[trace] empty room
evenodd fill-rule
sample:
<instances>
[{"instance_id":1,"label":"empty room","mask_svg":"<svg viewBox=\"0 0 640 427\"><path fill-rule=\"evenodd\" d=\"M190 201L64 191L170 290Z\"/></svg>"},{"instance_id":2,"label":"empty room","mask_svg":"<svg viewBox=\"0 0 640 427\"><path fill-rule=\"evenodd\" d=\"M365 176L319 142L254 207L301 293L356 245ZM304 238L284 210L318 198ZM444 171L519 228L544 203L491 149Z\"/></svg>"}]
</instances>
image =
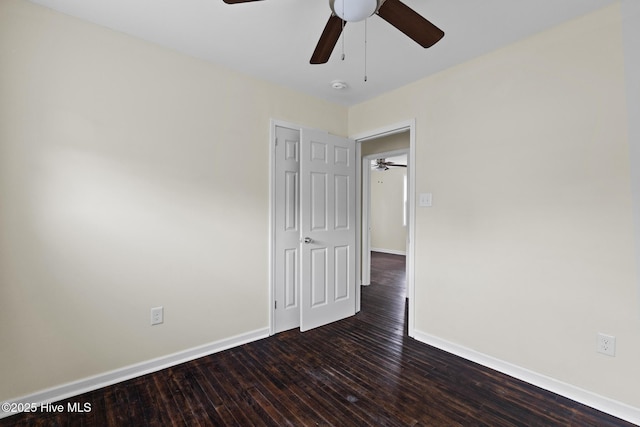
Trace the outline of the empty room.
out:
<instances>
[{"instance_id":1,"label":"empty room","mask_svg":"<svg viewBox=\"0 0 640 427\"><path fill-rule=\"evenodd\" d=\"M0 9L0 425L640 425L640 79L640 3L636 0L487 0L482 2L437 0L1 0ZM377 220L393 204L393 222Z\"/></svg>"}]
</instances>

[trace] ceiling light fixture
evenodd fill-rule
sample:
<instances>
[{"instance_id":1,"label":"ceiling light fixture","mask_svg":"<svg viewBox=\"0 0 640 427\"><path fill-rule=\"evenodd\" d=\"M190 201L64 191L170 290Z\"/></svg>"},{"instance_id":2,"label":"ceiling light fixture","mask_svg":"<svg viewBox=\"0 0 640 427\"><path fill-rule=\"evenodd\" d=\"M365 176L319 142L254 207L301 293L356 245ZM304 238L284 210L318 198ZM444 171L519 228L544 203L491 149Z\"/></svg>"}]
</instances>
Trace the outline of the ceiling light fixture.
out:
<instances>
[{"instance_id":1,"label":"ceiling light fixture","mask_svg":"<svg viewBox=\"0 0 640 427\"><path fill-rule=\"evenodd\" d=\"M371 16L377 11L383 0L329 0L331 10L336 15L346 22L354 22L361 21Z\"/></svg>"}]
</instances>

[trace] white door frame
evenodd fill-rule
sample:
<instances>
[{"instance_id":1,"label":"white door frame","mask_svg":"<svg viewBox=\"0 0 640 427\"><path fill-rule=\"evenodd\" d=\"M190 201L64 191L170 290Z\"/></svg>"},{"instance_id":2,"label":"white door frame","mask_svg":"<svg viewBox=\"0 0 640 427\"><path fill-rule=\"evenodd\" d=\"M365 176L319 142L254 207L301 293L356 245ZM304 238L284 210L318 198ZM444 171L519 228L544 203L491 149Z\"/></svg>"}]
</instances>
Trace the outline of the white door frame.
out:
<instances>
[{"instance_id":1,"label":"white door frame","mask_svg":"<svg viewBox=\"0 0 640 427\"><path fill-rule=\"evenodd\" d=\"M356 188L358 200L362 200L362 161L361 144L374 139L381 137L403 132L409 130L408 179L409 190L408 195L409 213L408 224L408 242L406 259L407 267L407 273L408 319L408 335L414 338L415 311L414 307L415 293L415 276L414 272L415 258L415 215L416 211L415 184L416 179L414 162L415 156L415 119L393 124L377 129L357 134L349 137L356 141L356 156L358 160L356 164ZM362 253L363 244L362 239L362 205L358 202L356 218L358 222L356 239L361 244L358 252ZM362 265L358 256L357 283L362 284ZM360 301L359 292L357 292L356 311L360 311Z\"/></svg>"}]
</instances>

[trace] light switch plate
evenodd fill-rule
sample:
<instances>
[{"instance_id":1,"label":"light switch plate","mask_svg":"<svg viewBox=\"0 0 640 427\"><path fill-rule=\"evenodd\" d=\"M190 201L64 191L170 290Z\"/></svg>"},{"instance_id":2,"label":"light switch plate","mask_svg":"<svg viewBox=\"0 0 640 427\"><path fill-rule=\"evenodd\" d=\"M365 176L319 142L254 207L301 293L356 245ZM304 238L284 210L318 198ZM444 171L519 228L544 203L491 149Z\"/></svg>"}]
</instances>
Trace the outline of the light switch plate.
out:
<instances>
[{"instance_id":1,"label":"light switch plate","mask_svg":"<svg viewBox=\"0 0 640 427\"><path fill-rule=\"evenodd\" d=\"M424 207L431 207L432 205L432 193L420 193L419 196L419 206Z\"/></svg>"}]
</instances>

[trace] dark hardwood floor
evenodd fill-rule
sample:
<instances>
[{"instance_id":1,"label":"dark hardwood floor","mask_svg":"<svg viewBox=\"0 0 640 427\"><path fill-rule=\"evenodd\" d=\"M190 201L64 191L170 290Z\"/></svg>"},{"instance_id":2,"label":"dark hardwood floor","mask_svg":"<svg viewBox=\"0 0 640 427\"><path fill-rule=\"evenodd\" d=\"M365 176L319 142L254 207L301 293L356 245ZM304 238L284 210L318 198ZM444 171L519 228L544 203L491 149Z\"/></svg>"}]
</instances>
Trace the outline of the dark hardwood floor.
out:
<instances>
[{"instance_id":1,"label":"dark hardwood floor","mask_svg":"<svg viewBox=\"0 0 640 427\"><path fill-rule=\"evenodd\" d=\"M91 412L80 414L22 414L0 420L0 426L216 426L220 425L257 426L515 426L632 426L626 422L436 349L407 337L404 277L404 256L373 253L372 285L362 290L362 311L354 317L303 333L294 330L79 396L61 402L91 403Z\"/></svg>"}]
</instances>

